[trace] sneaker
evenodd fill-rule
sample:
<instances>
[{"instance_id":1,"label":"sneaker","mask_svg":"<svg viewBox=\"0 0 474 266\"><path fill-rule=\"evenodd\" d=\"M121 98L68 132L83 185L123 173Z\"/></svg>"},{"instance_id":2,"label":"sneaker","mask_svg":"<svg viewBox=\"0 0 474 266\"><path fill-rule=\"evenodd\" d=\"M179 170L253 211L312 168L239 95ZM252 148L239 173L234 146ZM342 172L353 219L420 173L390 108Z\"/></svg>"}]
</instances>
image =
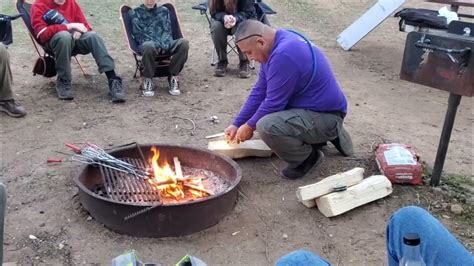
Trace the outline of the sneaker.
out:
<instances>
[{"instance_id":1,"label":"sneaker","mask_svg":"<svg viewBox=\"0 0 474 266\"><path fill-rule=\"evenodd\" d=\"M343 126L342 126L337 138L335 139L330 141L337 149L341 154L347 157L353 155L353 146L351 138L349 134L345 129Z\"/></svg>"},{"instance_id":2,"label":"sneaker","mask_svg":"<svg viewBox=\"0 0 474 266\"><path fill-rule=\"evenodd\" d=\"M155 94L153 82L154 81L150 78L145 78L143 82L143 88L142 92L143 96L148 97L153 97Z\"/></svg>"},{"instance_id":3,"label":"sneaker","mask_svg":"<svg viewBox=\"0 0 474 266\"><path fill-rule=\"evenodd\" d=\"M311 172L314 168L322 163L324 159L324 154L321 150L312 148L312 152L308 158L295 168L293 168L287 167L282 170L281 174L283 178L294 180L303 177L307 174Z\"/></svg>"},{"instance_id":4,"label":"sneaker","mask_svg":"<svg viewBox=\"0 0 474 266\"><path fill-rule=\"evenodd\" d=\"M170 76L169 78L168 76L169 88L169 93L174 96L180 95L179 84L178 85L178 80L177 76Z\"/></svg>"},{"instance_id":5,"label":"sneaker","mask_svg":"<svg viewBox=\"0 0 474 266\"><path fill-rule=\"evenodd\" d=\"M238 76L241 78L249 78L251 75L250 67L249 65L249 61L245 60L247 61L240 61L239 66L239 72Z\"/></svg>"},{"instance_id":6,"label":"sneaker","mask_svg":"<svg viewBox=\"0 0 474 266\"><path fill-rule=\"evenodd\" d=\"M215 69L215 76L220 77L224 77L226 75L228 62L225 60L223 61L219 61Z\"/></svg>"},{"instance_id":7,"label":"sneaker","mask_svg":"<svg viewBox=\"0 0 474 266\"><path fill-rule=\"evenodd\" d=\"M58 78L56 84L56 91L59 99L66 100L73 100L74 98L72 91L71 85L71 81L69 81L61 79Z\"/></svg>"},{"instance_id":8,"label":"sneaker","mask_svg":"<svg viewBox=\"0 0 474 266\"><path fill-rule=\"evenodd\" d=\"M21 117L26 115L26 111L25 110L22 106L17 103L12 99L13 100L1 101L0 102L0 111L3 112L12 117L17 117L15 118Z\"/></svg>"},{"instance_id":9,"label":"sneaker","mask_svg":"<svg viewBox=\"0 0 474 266\"><path fill-rule=\"evenodd\" d=\"M110 93L112 100L113 103L121 103L125 102L125 99L122 85L122 81L120 77L114 77L116 78L109 79L109 87Z\"/></svg>"}]
</instances>

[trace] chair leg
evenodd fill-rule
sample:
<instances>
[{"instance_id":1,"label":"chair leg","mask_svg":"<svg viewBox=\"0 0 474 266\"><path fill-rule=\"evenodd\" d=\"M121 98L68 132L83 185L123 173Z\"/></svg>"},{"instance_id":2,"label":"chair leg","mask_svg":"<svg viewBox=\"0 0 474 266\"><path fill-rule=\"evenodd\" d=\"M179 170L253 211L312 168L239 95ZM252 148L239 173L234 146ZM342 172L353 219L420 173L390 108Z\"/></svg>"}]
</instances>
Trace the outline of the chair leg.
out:
<instances>
[{"instance_id":1,"label":"chair leg","mask_svg":"<svg viewBox=\"0 0 474 266\"><path fill-rule=\"evenodd\" d=\"M75 59L77 63L81 70L81 71L86 78L87 74L87 73L80 63L77 57L78 56L74 56Z\"/></svg>"},{"instance_id":2,"label":"chair leg","mask_svg":"<svg viewBox=\"0 0 474 266\"><path fill-rule=\"evenodd\" d=\"M0 264L4 263L3 262L3 253L4 233L4 222L5 218L6 200L6 191L4 186L1 182L0 184Z\"/></svg>"}]
</instances>

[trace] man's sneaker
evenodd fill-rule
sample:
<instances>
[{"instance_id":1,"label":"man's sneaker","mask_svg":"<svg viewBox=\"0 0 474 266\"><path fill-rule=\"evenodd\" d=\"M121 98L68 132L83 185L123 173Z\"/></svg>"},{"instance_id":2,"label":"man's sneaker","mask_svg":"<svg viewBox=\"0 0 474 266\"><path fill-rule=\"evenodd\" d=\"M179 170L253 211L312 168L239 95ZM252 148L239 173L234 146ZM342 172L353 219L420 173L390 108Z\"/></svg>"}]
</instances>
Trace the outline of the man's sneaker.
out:
<instances>
[{"instance_id":1,"label":"man's sneaker","mask_svg":"<svg viewBox=\"0 0 474 266\"><path fill-rule=\"evenodd\" d=\"M145 97L153 97L155 94L153 82L154 81L150 78L145 78L143 82L143 88L142 92Z\"/></svg>"},{"instance_id":2,"label":"man's sneaker","mask_svg":"<svg viewBox=\"0 0 474 266\"><path fill-rule=\"evenodd\" d=\"M179 84L178 85L178 80L177 76L170 76L169 78L168 76L169 88L169 93L174 96L180 95Z\"/></svg>"},{"instance_id":3,"label":"man's sneaker","mask_svg":"<svg viewBox=\"0 0 474 266\"><path fill-rule=\"evenodd\" d=\"M9 100L5 101L0 101L0 111L3 112L7 113L9 116L14 117L21 117L26 115L26 112L24 108L13 100Z\"/></svg>"},{"instance_id":4,"label":"man's sneaker","mask_svg":"<svg viewBox=\"0 0 474 266\"><path fill-rule=\"evenodd\" d=\"M239 75L237 75L241 78L249 78L251 76L251 72L249 64L249 61L245 60L246 61L240 61L239 66Z\"/></svg>"},{"instance_id":5,"label":"man's sneaker","mask_svg":"<svg viewBox=\"0 0 474 266\"><path fill-rule=\"evenodd\" d=\"M341 154L347 157L353 155L353 146L351 138L349 134L345 129L343 126L342 126L337 138L333 140L330 141L337 149Z\"/></svg>"},{"instance_id":6,"label":"man's sneaker","mask_svg":"<svg viewBox=\"0 0 474 266\"><path fill-rule=\"evenodd\" d=\"M116 77L108 80L110 93L112 100L113 103L120 103L125 102L125 99L122 85L122 81L120 77Z\"/></svg>"},{"instance_id":7,"label":"man's sneaker","mask_svg":"<svg viewBox=\"0 0 474 266\"><path fill-rule=\"evenodd\" d=\"M293 168L287 167L283 169L281 173L283 178L290 179L297 179L303 177L307 174L313 169L322 163L324 159L324 154L321 150L313 148L311 153L309 157L299 165L295 168Z\"/></svg>"},{"instance_id":8,"label":"man's sneaker","mask_svg":"<svg viewBox=\"0 0 474 266\"><path fill-rule=\"evenodd\" d=\"M71 85L71 81L68 81L58 78L56 84L56 91L59 99L66 100L73 100L74 98L72 91Z\"/></svg>"},{"instance_id":9,"label":"man's sneaker","mask_svg":"<svg viewBox=\"0 0 474 266\"><path fill-rule=\"evenodd\" d=\"M225 61L219 61L215 69L215 76L220 77L224 77L226 75L228 62L224 60Z\"/></svg>"}]
</instances>

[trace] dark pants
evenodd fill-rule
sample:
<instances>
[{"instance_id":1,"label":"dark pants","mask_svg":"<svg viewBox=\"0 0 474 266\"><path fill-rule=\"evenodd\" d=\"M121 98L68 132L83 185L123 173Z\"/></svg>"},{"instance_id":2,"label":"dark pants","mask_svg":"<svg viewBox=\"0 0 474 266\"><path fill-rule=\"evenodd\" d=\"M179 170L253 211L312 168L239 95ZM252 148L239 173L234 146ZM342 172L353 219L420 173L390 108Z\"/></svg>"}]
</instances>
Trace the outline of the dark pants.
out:
<instances>
[{"instance_id":1,"label":"dark pants","mask_svg":"<svg viewBox=\"0 0 474 266\"><path fill-rule=\"evenodd\" d=\"M211 34L215 49L217 53L219 61L227 61L227 36L235 33L236 26L231 29L225 28L222 22L215 20L211 20ZM238 52L240 61L245 61L248 59L243 52L237 47Z\"/></svg>"},{"instance_id":2,"label":"dark pants","mask_svg":"<svg viewBox=\"0 0 474 266\"><path fill-rule=\"evenodd\" d=\"M336 139L343 123L343 119L339 115L328 113L322 113L300 109L292 109L269 114L260 119L257 124L257 131L260 135L262 139L280 158L286 162L293 168L299 165L311 154L312 148L311 144L317 144Z\"/></svg>"},{"instance_id":3,"label":"dark pants","mask_svg":"<svg viewBox=\"0 0 474 266\"><path fill-rule=\"evenodd\" d=\"M108 53L103 40L99 35L94 32L89 32L83 33L79 39L75 40L69 32L65 31L62 31L55 34L47 44L46 48L53 51L56 61L57 78L67 81L71 81L72 78L71 73L71 68L70 64L71 60L71 56L79 54L85 55L91 53L95 60L98 66L98 71L102 73L116 69L115 68L114 61Z\"/></svg>"},{"instance_id":4,"label":"dark pants","mask_svg":"<svg viewBox=\"0 0 474 266\"><path fill-rule=\"evenodd\" d=\"M189 45L189 41L182 38L177 40L177 42L170 52L172 56L169 68L170 75L175 76L179 75L183 68L188 58ZM144 68L142 74L145 78L153 78L155 75L157 64L156 59L159 54L159 49L155 48L153 42L146 42L142 44L143 50L142 61Z\"/></svg>"},{"instance_id":5,"label":"dark pants","mask_svg":"<svg viewBox=\"0 0 474 266\"><path fill-rule=\"evenodd\" d=\"M12 79L12 72L11 74L9 55L5 45L4 46L1 42L0 45L0 101L4 101L11 100L13 99L12 88L11 89Z\"/></svg>"}]
</instances>

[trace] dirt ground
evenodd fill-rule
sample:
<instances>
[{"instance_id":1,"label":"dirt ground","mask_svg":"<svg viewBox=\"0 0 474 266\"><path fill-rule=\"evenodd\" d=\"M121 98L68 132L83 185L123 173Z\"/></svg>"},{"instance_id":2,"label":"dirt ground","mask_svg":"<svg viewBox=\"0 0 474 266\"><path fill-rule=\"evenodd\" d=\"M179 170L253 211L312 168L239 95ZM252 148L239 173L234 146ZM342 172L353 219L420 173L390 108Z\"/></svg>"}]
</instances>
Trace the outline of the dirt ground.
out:
<instances>
[{"instance_id":1,"label":"dirt ground","mask_svg":"<svg viewBox=\"0 0 474 266\"><path fill-rule=\"evenodd\" d=\"M393 195L334 218L327 219L316 209L307 209L295 200L296 187L316 182L327 176L359 166L366 168L366 176L377 172L371 150L377 142L400 142L413 145L428 166L432 167L447 106L448 93L400 80L399 75L406 34L398 31L398 20L390 17L349 52L343 51L335 42L337 35L376 1L266 0L279 14L270 17L273 26L297 29L305 34L326 52L348 99L350 109L345 125L352 135L356 154L350 158L340 157L332 146L325 150L326 161L309 176L297 181L282 180L275 172L274 165L280 170L285 164L277 158L238 160L243 172L241 191L248 197L240 197L232 213L215 226L187 237L160 239L135 238L114 233L89 217L80 204L73 180L83 166L73 163L46 165L47 156L58 156L54 151L67 151L62 143L91 141L107 148L130 142L179 144L206 147L204 136L222 131L236 114L256 79L256 74L246 80L236 78L237 56L230 56L231 72L224 78L213 77L213 69L209 64L212 46L205 18L192 9L195 1L175 0L185 36L190 40L190 56L181 78L182 96L174 97L167 93L165 79L157 80L158 92L154 98L143 98L138 89L138 80L133 79L134 60L127 48L117 10L122 3L133 5L140 2L112 0L102 1L80 0L81 4L92 27L103 36L127 90L127 103L120 105L111 104L107 95L105 75L98 75L92 56L78 57L90 75L86 79L73 62L73 84L76 97L71 103L58 100L54 91L54 80L32 76L31 68L36 56L25 29L20 21L14 21L14 43L10 48L16 98L27 108L28 116L16 120L0 114L1 179L8 191L4 261L22 264L52 264L56 265L109 264L114 257L129 249L135 249L144 261L171 265L187 254L192 254L213 265L271 265L281 256L296 249L306 249L317 253L337 265L382 265L386 263L384 232L386 223L392 212L403 206L417 204L429 209L472 251L474 247L472 204L474 167L473 99L464 97L459 107L444 170L453 174L443 178L444 187L434 190L426 186L417 187L395 186ZM1 0L0 13L15 13L13 0ZM405 6L438 9L441 5L422 3L408 0ZM459 204L466 210L462 216L449 212L451 204ZM189 122L174 116L192 119L196 124L195 135L191 134ZM210 123L209 117L219 116L220 124Z\"/></svg>"}]
</instances>

